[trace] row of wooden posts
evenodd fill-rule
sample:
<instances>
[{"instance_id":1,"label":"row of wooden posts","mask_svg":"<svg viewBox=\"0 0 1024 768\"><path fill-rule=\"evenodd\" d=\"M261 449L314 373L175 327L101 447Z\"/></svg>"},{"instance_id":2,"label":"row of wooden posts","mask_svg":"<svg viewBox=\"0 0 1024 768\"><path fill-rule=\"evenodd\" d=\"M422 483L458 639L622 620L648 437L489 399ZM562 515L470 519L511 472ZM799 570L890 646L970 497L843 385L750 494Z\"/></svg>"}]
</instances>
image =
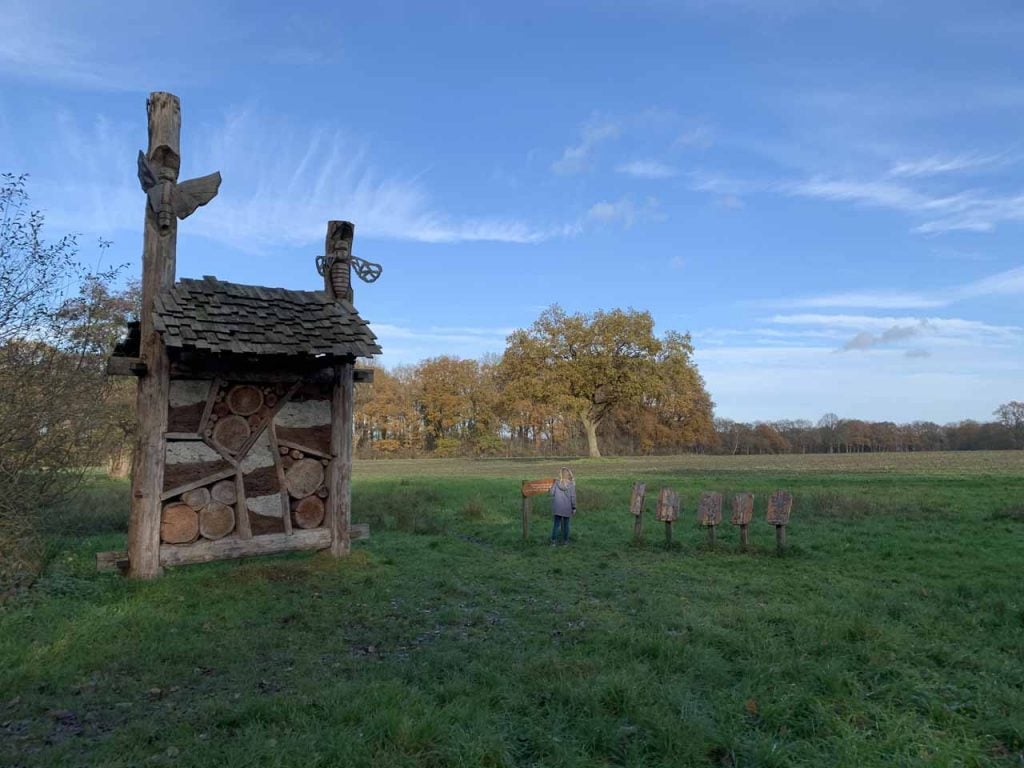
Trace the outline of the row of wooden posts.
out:
<instances>
[{"instance_id":1,"label":"row of wooden posts","mask_svg":"<svg viewBox=\"0 0 1024 768\"><path fill-rule=\"evenodd\" d=\"M789 522L793 502L792 493L780 489L769 495L765 522L775 526L777 548L781 551L786 547L786 528ZM703 492L697 508L697 522L707 530L708 544L715 545L717 528L722 522L723 497L719 492ZM662 487L659 492L655 516L657 521L664 523L666 543L672 543L672 526L678 520L680 504L679 494L669 487ZM754 507L754 493L744 492L733 495L731 524L739 527L741 546L745 548L749 545L748 528L753 519ZM644 505L647 486L637 481L633 486L629 510L634 516L634 539L639 542L642 538Z\"/></svg>"},{"instance_id":2,"label":"row of wooden posts","mask_svg":"<svg viewBox=\"0 0 1024 768\"><path fill-rule=\"evenodd\" d=\"M777 548L781 551L786 547L786 528L789 523L793 502L792 493L780 489L769 495L765 522L775 526ZM704 492L698 505L697 520L700 525L706 528L709 544L715 545L717 526L722 523L723 494L716 492ZM665 524L666 543L672 544L673 525L679 518L680 498L678 493L666 486L660 489L655 514L657 521ZM747 492L735 494L732 500L731 524L739 527L741 546L745 548L749 545L748 528L753 518L754 508L754 494ZM550 479L523 481L521 486L522 506L522 531L524 541L529 538L529 520L532 496L548 493L554 482ZM635 482L633 486L629 509L634 516L634 540L642 540L646 490L646 483Z\"/></svg>"}]
</instances>

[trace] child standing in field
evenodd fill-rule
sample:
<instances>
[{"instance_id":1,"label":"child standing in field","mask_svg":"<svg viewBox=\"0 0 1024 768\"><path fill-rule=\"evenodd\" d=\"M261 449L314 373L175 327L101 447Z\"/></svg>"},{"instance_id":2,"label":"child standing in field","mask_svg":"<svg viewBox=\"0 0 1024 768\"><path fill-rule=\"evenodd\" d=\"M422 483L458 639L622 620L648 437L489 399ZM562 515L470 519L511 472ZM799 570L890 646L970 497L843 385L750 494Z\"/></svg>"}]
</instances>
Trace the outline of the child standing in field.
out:
<instances>
[{"instance_id":1,"label":"child standing in field","mask_svg":"<svg viewBox=\"0 0 1024 768\"><path fill-rule=\"evenodd\" d=\"M559 529L561 532L561 541L563 545L569 542L570 519L576 512L576 492L573 473L568 467L561 467L559 479L553 484L549 493L552 497L553 525L551 537L551 546L555 546L558 542Z\"/></svg>"}]
</instances>

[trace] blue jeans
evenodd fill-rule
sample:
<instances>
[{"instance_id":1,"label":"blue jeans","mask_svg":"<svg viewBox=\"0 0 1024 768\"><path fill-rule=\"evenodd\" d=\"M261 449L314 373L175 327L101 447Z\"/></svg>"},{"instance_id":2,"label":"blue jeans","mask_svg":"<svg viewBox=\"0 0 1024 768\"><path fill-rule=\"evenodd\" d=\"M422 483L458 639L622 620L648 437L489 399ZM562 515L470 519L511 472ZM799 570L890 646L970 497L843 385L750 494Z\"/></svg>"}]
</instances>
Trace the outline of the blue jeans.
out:
<instances>
[{"instance_id":1,"label":"blue jeans","mask_svg":"<svg viewBox=\"0 0 1024 768\"><path fill-rule=\"evenodd\" d=\"M569 539L570 523L570 517L563 517L555 515L551 537L552 544L557 541L560 527L561 529L562 544L568 543Z\"/></svg>"}]
</instances>

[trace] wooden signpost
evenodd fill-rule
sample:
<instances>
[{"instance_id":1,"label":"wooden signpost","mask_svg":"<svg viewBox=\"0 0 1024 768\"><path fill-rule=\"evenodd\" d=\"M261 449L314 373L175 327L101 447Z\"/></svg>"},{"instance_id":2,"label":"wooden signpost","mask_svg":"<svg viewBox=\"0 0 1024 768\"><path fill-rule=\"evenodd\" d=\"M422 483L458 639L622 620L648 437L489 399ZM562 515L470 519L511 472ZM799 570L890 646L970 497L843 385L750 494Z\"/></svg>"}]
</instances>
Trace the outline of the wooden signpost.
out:
<instances>
[{"instance_id":1,"label":"wooden signpost","mask_svg":"<svg viewBox=\"0 0 1024 768\"><path fill-rule=\"evenodd\" d=\"M721 523L722 515L722 494L717 492L706 492L702 494L699 504L697 516L699 524L708 529L708 543L713 546L716 541L716 528Z\"/></svg>"},{"instance_id":2,"label":"wooden signpost","mask_svg":"<svg viewBox=\"0 0 1024 768\"><path fill-rule=\"evenodd\" d=\"M770 495L766 517L767 522L775 526L777 549L780 554L786 548L786 527L789 522L793 501L791 493L783 490L778 490Z\"/></svg>"},{"instance_id":3,"label":"wooden signpost","mask_svg":"<svg viewBox=\"0 0 1024 768\"><path fill-rule=\"evenodd\" d=\"M672 525L678 518L680 501L677 493L669 487L662 487L660 491L657 506L656 516L658 521L665 523L665 530L666 544L672 544Z\"/></svg>"},{"instance_id":4,"label":"wooden signpost","mask_svg":"<svg viewBox=\"0 0 1024 768\"><path fill-rule=\"evenodd\" d=\"M529 530L529 518L531 510L531 496L547 494L555 483L555 479L541 479L543 480L522 481L521 487L522 503L521 501L522 521L522 529L523 541L528 540Z\"/></svg>"},{"instance_id":5,"label":"wooden signpost","mask_svg":"<svg viewBox=\"0 0 1024 768\"><path fill-rule=\"evenodd\" d=\"M739 526L740 532L740 541L741 547L745 549L749 545L748 534L748 528L753 516L753 512L754 498L752 493L738 493L733 497L732 504L733 513L730 521L732 525Z\"/></svg>"},{"instance_id":6,"label":"wooden signpost","mask_svg":"<svg viewBox=\"0 0 1024 768\"><path fill-rule=\"evenodd\" d=\"M634 529L634 541L638 542L642 540L643 517L646 485L644 483L634 482L630 503L630 513L635 516Z\"/></svg>"}]
</instances>

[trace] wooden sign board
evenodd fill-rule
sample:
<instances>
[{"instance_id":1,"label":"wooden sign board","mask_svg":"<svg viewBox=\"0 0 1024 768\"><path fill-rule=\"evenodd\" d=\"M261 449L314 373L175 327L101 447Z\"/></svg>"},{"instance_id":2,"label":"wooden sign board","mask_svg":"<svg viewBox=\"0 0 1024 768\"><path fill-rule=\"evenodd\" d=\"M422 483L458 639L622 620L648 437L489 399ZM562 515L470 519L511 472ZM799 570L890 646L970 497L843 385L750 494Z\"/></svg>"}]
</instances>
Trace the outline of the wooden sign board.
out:
<instances>
[{"instance_id":1,"label":"wooden sign board","mask_svg":"<svg viewBox=\"0 0 1024 768\"><path fill-rule=\"evenodd\" d=\"M717 525L722 522L722 494L712 491L701 493L700 500L700 504L697 505L697 522L703 525Z\"/></svg>"},{"instance_id":2,"label":"wooden sign board","mask_svg":"<svg viewBox=\"0 0 1024 768\"><path fill-rule=\"evenodd\" d=\"M767 512L766 519L769 524L780 526L788 525L790 517L793 501L791 493L787 491L780 490L770 494Z\"/></svg>"},{"instance_id":3,"label":"wooden sign board","mask_svg":"<svg viewBox=\"0 0 1024 768\"><path fill-rule=\"evenodd\" d=\"M636 516L642 515L644 506L646 485L638 482L633 485L630 503L630 513Z\"/></svg>"},{"instance_id":4,"label":"wooden sign board","mask_svg":"<svg viewBox=\"0 0 1024 768\"><path fill-rule=\"evenodd\" d=\"M679 495L669 487L663 487L659 494L656 516L657 520L661 522L673 522L678 519L679 507Z\"/></svg>"},{"instance_id":5,"label":"wooden sign board","mask_svg":"<svg viewBox=\"0 0 1024 768\"><path fill-rule=\"evenodd\" d=\"M732 507L733 513L730 522L734 525L745 526L751 522L753 515L754 498L752 493L741 493L734 496L732 502Z\"/></svg>"},{"instance_id":6,"label":"wooden sign board","mask_svg":"<svg viewBox=\"0 0 1024 768\"><path fill-rule=\"evenodd\" d=\"M543 480L522 481L521 493L524 498L532 496L545 494L549 492L556 481L553 479L541 479Z\"/></svg>"}]
</instances>

